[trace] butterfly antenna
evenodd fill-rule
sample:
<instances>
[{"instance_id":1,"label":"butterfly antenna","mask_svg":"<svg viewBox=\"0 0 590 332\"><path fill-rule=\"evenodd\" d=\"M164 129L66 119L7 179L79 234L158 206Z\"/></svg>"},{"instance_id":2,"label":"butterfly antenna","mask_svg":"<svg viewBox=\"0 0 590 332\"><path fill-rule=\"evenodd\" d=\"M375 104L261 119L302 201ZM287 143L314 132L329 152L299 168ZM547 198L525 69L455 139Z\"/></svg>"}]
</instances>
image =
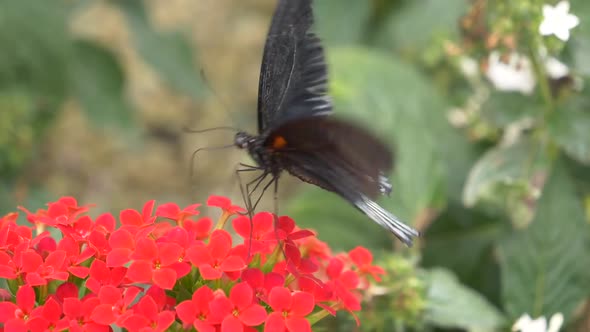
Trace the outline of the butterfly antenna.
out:
<instances>
[{"instance_id":1,"label":"butterfly antenna","mask_svg":"<svg viewBox=\"0 0 590 332\"><path fill-rule=\"evenodd\" d=\"M190 178L193 179L194 177L194 171L195 161L198 153L202 151L208 151L221 150L233 147L234 146L233 142L232 144L229 144L221 146L217 146L200 148L194 151L191 156L190 167Z\"/></svg>"}]
</instances>

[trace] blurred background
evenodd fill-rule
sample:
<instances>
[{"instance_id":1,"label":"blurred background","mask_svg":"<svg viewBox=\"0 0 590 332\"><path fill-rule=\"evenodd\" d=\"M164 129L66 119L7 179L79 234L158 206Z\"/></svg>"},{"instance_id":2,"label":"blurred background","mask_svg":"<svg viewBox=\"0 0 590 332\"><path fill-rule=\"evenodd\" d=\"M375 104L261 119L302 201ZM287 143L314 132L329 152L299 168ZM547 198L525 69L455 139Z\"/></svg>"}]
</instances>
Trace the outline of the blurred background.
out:
<instances>
[{"instance_id":1,"label":"blurred background","mask_svg":"<svg viewBox=\"0 0 590 332\"><path fill-rule=\"evenodd\" d=\"M390 274L361 315L361 331L505 331L523 314L549 319L559 312L565 317L563 330L590 331L590 228L590 3L585 0L566 2L530 0L315 0L316 29L326 47L336 115L358 121L391 145L396 155L392 197L379 201L389 210L425 234L412 249L404 248L389 234L335 196L285 175L280 184L280 213L292 215L300 226L312 228L336 250L348 250L358 245L369 247ZM64 0L44 1L23 0L0 2L0 216L22 205L33 211L64 195L74 196L81 204L96 204L95 214L140 207L150 199L184 205L205 201L209 195L225 195L242 205L234 170L239 162L252 163L246 152L231 148L192 155L196 149L232 144L234 132L218 131L196 134L182 130L232 126L255 133L258 80L262 49L276 0ZM325 331L351 330L357 327L347 317L323 325ZM272 209L272 195L267 193L258 210Z\"/></svg>"}]
</instances>

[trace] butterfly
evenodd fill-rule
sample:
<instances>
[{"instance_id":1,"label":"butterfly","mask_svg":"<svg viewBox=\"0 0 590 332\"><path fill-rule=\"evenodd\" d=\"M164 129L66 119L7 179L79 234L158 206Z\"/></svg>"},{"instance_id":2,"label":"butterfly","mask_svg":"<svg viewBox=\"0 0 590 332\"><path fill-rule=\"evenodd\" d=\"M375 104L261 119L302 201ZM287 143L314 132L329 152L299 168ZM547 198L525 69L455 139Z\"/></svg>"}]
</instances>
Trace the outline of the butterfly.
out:
<instances>
[{"instance_id":1,"label":"butterfly","mask_svg":"<svg viewBox=\"0 0 590 332\"><path fill-rule=\"evenodd\" d=\"M234 143L238 148L247 150L257 165L242 169L242 171L262 170L261 174L246 186L245 195L250 195L268 176L271 180L263 187L263 192L274 183L276 194L279 176L285 171L306 182L313 184L338 195L351 204L375 222L391 232L406 245L410 246L414 237L420 235L417 231L403 223L399 219L376 203L375 199L381 194L389 195L393 187L386 176L393 168L393 156L388 147L364 129L352 123L334 117L332 102L328 94L328 75L324 52L320 39L311 31L313 16L311 0L279 0L271 24L264 48L259 81L258 108L258 134L254 135L241 131L236 134Z\"/></svg>"}]
</instances>

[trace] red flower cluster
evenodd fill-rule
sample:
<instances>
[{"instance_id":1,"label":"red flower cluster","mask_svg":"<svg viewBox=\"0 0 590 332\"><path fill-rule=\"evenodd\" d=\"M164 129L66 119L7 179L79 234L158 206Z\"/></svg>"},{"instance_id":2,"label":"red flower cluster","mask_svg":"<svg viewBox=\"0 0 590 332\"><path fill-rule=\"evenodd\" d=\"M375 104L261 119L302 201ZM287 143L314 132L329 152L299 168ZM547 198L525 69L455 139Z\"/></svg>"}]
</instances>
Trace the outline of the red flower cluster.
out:
<instances>
[{"instance_id":1,"label":"red flower cluster","mask_svg":"<svg viewBox=\"0 0 590 332\"><path fill-rule=\"evenodd\" d=\"M215 332L244 331L311 331L311 325L326 316L339 310L360 311L361 291L368 286L367 276L377 280L384 270L373 265L371 252L359 247L346 254L333 256L326 244L318 240L312 231L298 229L291 218L283 216L278 218L269 213L258 213L251 219L239 215L232 220L233 231L243 238L243 243L234 245L231 234L223 228L229 218L244 210L222 197L210 197L207 205L220 207L223 212L214 230L210 218L198 218L198 204L181 209L173 202L159 206L154 213L154 201L148 202L140 212L131 209L122 211L119 216L120 228L112 214L101 215L94 220L84 214L89 207L80 206L72 197L65 197L34 214L22 208L32 226L17 225L18 213L12 213L0 218L0 276L7 287L0 289L0 331L111 331L114 325L130 331L194 330ZM58 241L50 236L49 228L59 230L62 238ZM33 236L35 230L41 234Z\"/></svg>"}]
</instances>

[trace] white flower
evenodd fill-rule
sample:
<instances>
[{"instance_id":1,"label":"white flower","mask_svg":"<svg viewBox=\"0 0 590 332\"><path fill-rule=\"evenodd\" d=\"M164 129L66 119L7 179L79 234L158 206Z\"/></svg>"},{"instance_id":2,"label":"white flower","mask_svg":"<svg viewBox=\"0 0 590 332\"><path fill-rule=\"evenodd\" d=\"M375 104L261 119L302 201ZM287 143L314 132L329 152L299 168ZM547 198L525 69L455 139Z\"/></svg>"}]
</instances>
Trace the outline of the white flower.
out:
<instances>
[{"instance_id":1,"label":"white flower","mask_svg":"<svg viewBox=\"0 0 590 332\"><path fill-rule=\"evenodd\" d=\"M496 89L503 91L518 91L524 94L531 94L533 91L536 83L530 60L523 56L513 52L509 57L508 63L504 63L501 59L499 52L495 51L489 55L488 68L486 74L487 78L492 82Z\"/></svg>"},{"instance_id":2,"label":"white flower","mask_svg":"<svg viewBox=\"0 0 590 332\"><path fill-rule=\"evenodd\" d=\"M575 27L580 23L578 17L569 13L570 5L568 1L561 1L554 7L550 5L543 5L543 20L539 28L540 35L554 35L563 41L568 41L570 34L569 30Z\"/></svg>"},{"instance_id":3,"label":"white flower","mask_svg":"<svg viewBox=\"0 0 590 332\"><path fill-rule=\"evenodd\" d=\"M563 324L564 320L563 314L559 313L555 313L551 318L549 322L549 326L547 326L547 322L546 318L542 316L534 320L527 314L525 314L518 319L512 327L512 331L529 332L558 332Z\"/></svg>"},{"instance_id":4,"label":"white flower","mask_svg":"<svg viewBox=\"0 0 590 332\"><path fill-rule=\"evenodd\" d=\"M550 78L558 79L568 75L569 73L569 69L565 64L561 62L557 59L552 57L549 57L545 59L545 66L547 74Z\"/></svg>"}]
</instances>

